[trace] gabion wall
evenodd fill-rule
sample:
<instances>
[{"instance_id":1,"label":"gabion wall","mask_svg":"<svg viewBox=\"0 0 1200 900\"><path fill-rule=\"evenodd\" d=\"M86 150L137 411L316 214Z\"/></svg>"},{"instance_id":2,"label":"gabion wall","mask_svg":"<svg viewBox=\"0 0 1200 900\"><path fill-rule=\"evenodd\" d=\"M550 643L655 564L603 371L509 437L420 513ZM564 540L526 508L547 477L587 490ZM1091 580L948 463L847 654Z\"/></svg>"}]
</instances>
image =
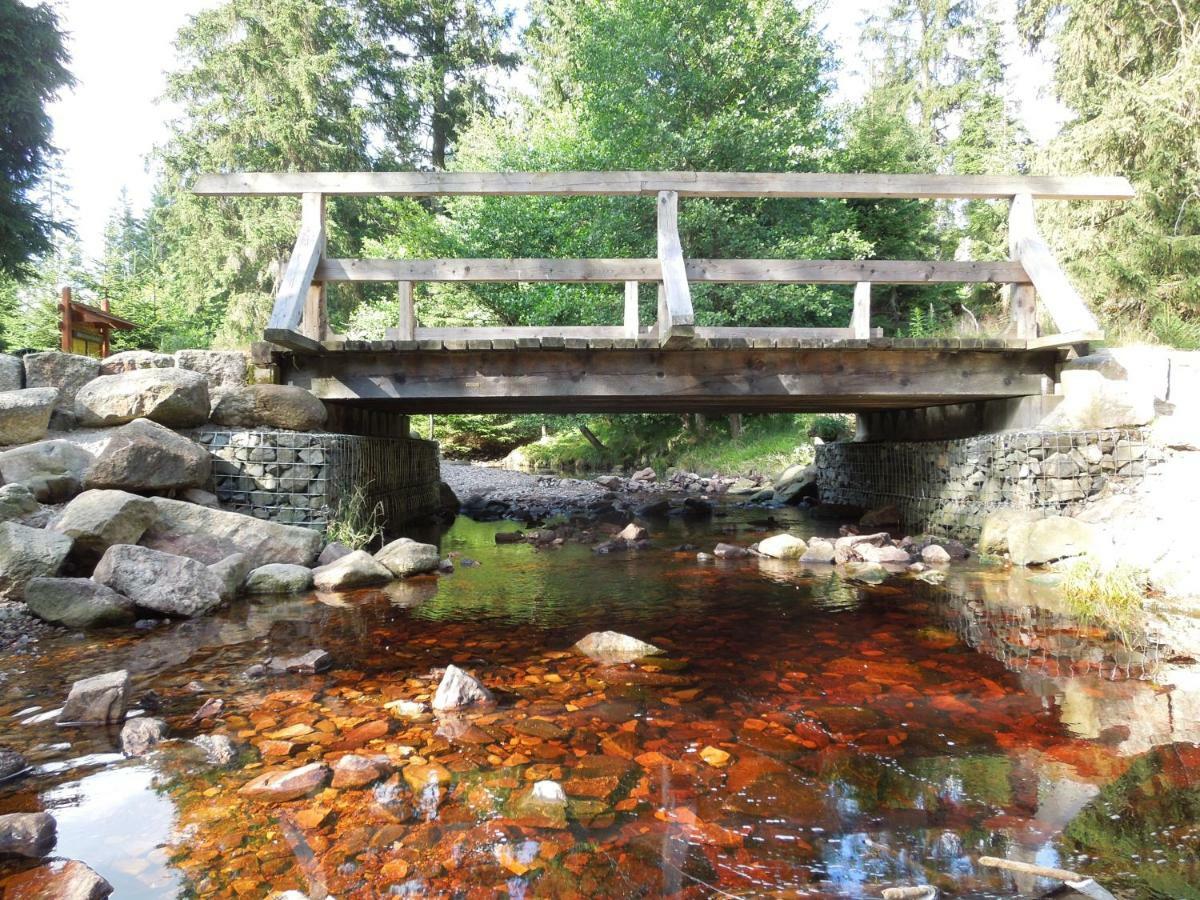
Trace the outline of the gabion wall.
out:
<instances>
[{"instance_id":1,"label":"gabion wall","mask_svg":"<svg viewBox=\"0 0 1200 900\"><path fill-rule=\"evenodd\" d=\"M1017 508L1041 511L1048 515L1071 515L1089 498L1130 489L1143 479L1160 455L1137 429L1073 432L1009 432L951 441L856 443L846 441L818 446L816 460L821 502L873 508L892 504L899 508L909 529L932 531L965 540L976 540L985 516L999 508Z\"/></svg>"},{"instance_id":2,"label":"gabion wall","mask_svg":"<svg viewBox=\"0 0 1200 900\"><path fill-rule=\"evenodd\" d=\"M387 524L396 525L438 510L440 474L437 443L423 440L266 430L204 430L195 437L213 456L213 491L225 506L264 519L324 530L338 504L360 485L364 490L369 508L381 502Z\"/></svg>"}]
</instances>

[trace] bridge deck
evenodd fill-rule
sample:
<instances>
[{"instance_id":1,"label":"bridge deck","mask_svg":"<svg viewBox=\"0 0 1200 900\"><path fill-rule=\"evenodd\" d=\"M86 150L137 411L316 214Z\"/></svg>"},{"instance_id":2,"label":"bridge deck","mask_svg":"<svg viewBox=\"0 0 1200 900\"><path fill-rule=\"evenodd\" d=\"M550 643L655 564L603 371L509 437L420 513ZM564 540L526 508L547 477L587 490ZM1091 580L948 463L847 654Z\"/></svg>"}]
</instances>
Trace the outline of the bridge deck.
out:
<instances>
[{"instance_id":1,"label":"bridge deck","mask_svg":"<svg viewBox=\"0 0 1200 900\"><path fill-rule=\"evenodd\" d=\"M893 339L845 340L746 338L696 338L684 348L667 349L655 339L529 337L461 340L383 341L326 341L319 350L278 355L283 381L310 390L323 400L403 413L507 412L789 412L903 409L1038 395L1051 391L1065 349L1017 339Z\"/></svg>"}]
</instances>

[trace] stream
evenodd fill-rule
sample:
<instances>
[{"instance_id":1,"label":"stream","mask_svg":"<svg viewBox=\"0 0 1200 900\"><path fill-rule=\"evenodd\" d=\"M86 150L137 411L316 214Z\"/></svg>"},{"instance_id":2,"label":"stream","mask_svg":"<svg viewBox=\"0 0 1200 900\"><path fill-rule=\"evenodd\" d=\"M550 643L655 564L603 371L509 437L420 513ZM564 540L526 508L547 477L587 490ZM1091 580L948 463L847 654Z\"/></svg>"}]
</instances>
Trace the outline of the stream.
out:
<instances>
[{"instance_id":1,"label":"stream","mask_svg":"<svg viewBox=\"0 0 1200 900\"><path fill-rule=\"evenodd\" d=\"M848 582L832 568L761 559L698 561L695 554L722 540L746 545L785 526L803 537L837 531L789 507L767 531L764 511L730 508L722 518L651 526L652 549L599 555L582 542L542 548L494 541L512 523L459 520L435 537L456 570L364 591L241 600L211 617L134 630L58 634L0 658L0 743L25 753L36 770L0 787L0 812L50 811L58 820L57 856L82 860L113 884L115 898L258 897L293 888L311 897L865 897L891 886L930 883L952 897L1043 896L1059 884L978 866L989 855L1080 871L1121 897L1200 898L1200 673L1146 645L1127 647L1106 632L1053 611L1052 590L973 560L952 565L940 585L898 575L877 586ZM132 706L168 720L174 738L139 760L120 755L117 729L58 727L53 720L73 680L124 667L133 677ZM263 770L334 760L350 752L379 757L385 773L372 785L326 789L304 799L269 804L237 792ZM498 702L451 717L415 714L401 701L428 702L446 664L477 674ZM608 666L571 650L575 641L603 629L651 641L662 655ZM315 647L329 651L335 663L326 673L250 677L245 670L273 655L298 655ZM243 751L229 766L211 765L187 740L205 732L229 735ZM567 801L550 811L527 801L534 783L561 784ZM225 702L217 716L190 722L200 704L213 696ZM29 865L0 860L0 877Z\"/></svg>"}]
</instances>

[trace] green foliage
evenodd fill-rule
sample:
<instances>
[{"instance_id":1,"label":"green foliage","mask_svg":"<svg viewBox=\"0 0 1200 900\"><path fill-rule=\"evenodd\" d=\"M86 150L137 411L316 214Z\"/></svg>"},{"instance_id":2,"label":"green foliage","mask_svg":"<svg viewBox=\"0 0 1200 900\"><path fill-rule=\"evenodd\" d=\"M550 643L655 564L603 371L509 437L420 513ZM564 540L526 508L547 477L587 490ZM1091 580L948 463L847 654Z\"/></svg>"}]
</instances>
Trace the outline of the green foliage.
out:
<instances>
[{"instance_id":1,"label":"green foliage","mask_svg":"<svg viewBox=\"0 0 1200 900\"><path fill-rule=\"evenodd\" d=\"M490 414L476 415L451 415L435 417L433 437L439 442L442 457L454 459L498 459L504 457L515 448L538 438L541 428L543 416L514 416ZM414 429L425 433L419 419L414 419Z\"/></svg>"},{"instance_id":2,"label":"green foliage","mask_svg":"<svg viewBox=\"0 0 1200 900\"><path fill-rule=\"evenodd\" d=\"M366 490L363 486L355 486L342 498L331 512L326 530L328 541L341 543L353 550L363 549L382 537L385 512L381 501L371 506L367 497Z\"/></svg>"},{"instance_id":3,"label":"green foliage","mask_svg":"<svg viewBox=\"0 0 1200 900\"><path fill-rule=\"evenodd\" d=\"M55 235L65 230L37 195L55 152L52 142L52 125L45 106L74 82L66 67L68 60L57 12L46 2L30 6L18 0L0 0L0 111L0 276L25 279L32 276L34 259L51 252Z\"/></svg>"},{"instance_id":4,"label":"green foliage","mask_svg":"<svg viewBox=\"0 0 1200 900\"><path fill-rule=\"evenodd\" d=\"M1148 586L1148 573L1123 564L1107 564L1090 557L1081 557L1064 569L1061 585L1062 597L1068 609L1082 620L1109 629L1129 646L1144 620L1144 607Z\"/></svg>"},{"instance_id":5,"label":"green foliage","mask_svg":"<svg viewBox=\"0 0 1200 900\"><path fill-rule=\"evenodd\" d=\"M1058 50L1055 85L1057 95L1075 114L1045 153L1044 164L1053 171L1068 173L1125 173L1138 191L1135 200L1118 204L1057 204L1044 216L1047 232L1075 281L1113 331L1123 331L1133 322L1168 344L1181 337L1187 340L1200 320L1200 114L1200 34L1196 26L1200 13L1198 0L1121 0L1100 4L1079 0L1031 0L1023 4L1020 24L1026 37L1036 43L1050 36Z\"/></svg>"}]
</instances>

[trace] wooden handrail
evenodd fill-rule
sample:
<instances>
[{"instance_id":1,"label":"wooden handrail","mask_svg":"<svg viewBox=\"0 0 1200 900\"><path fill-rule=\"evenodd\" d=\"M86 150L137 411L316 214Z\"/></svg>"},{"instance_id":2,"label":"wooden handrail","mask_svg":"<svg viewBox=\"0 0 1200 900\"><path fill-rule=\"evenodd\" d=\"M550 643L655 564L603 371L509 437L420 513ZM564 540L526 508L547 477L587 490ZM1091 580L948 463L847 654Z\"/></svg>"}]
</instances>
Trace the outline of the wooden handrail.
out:
<instances>
[{"instance_id":1,"label":"wooden handrail","mask_svg":"<svg viewBox=\"0 0 1200 900\"><path fill-rule=\"evenodd\" d=\"M415 196L458 195L653 195L672 190L681 197L741 197L890 199L1007 199L1026 192L1036 199L1077 200L1125 200L1134 197L1133 187L1124 177L1088 176L983 176L922 174L788 173L613 171L605 172L323 172L203 174L197 177L192 189L196 194L220 196L247 195L298 195L311 192L347 195Z\"/></svg>"}]
</instances>

